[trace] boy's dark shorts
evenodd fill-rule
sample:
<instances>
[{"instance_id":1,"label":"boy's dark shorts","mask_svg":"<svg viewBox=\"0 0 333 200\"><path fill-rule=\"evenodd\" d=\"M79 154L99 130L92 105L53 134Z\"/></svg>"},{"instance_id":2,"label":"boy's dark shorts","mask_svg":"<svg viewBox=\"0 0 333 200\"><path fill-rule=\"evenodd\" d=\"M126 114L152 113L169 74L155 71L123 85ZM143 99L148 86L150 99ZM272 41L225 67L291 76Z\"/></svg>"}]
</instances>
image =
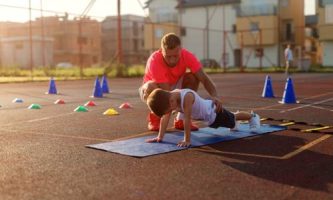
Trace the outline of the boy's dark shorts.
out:
<instances>
[{"instance_id":1,"label":"boy's dark shorts","mask_svg":"<svg viewBox=\"0 0 333 200\"><path fill-rule=\"evenodd\" d=\"M235 126L235 115L229 111L223 108L222 112L217 113L215 121L210 125L209 126L209 127L214 128L223 127L230 128L234 128Z\"/></svg>"}]
</instances>

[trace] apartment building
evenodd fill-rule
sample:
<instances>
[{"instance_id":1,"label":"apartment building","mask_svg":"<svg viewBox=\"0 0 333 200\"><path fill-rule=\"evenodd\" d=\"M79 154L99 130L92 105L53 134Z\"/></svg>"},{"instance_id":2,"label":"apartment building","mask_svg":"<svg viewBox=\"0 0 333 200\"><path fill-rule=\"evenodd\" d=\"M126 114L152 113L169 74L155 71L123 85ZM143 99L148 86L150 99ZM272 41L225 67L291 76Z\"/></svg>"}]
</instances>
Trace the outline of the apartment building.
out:
<instances>
[{"instance_id":1,"label":"apartment building","mask_svg":"<svg viewBox=\"0 0 333 200\"><path fill-rule=\"evenodd\" d=\"M242 2L238 9L237 16L237 40L241 47L239 51L240 57L243 59L239 62L244 66L251 67L278 66L283 66L284 60L284 56L283 52L285 47L289 44L291 45L294 55L294 65L298 65L297 61L301 59L303 55L302 52L304 44L304 40L305 34L304 30L305 26L304 7L304 0L258 0L254 1L248 0L242 0Z\"/></svg>"},{"instance_id":2,"label":"apartment building","mask_svg":"<svg viewBox=\"0 0 333 200\"><path fill-rule=\"evenodd\" d=\"M304 56L305 58L310 60L312 65L313 64L317 64L322 63L321 57L322 53L321 47L319 42L318 27L318 16L316 15L310 15L305 17L305 32L304 51Z\"/></svg>"},{"instance_id":3,"label":"apartment building","mask_svg":"<svg viewBox=\"0 0 333 200\"><path fill-rule=\"evenodd\" d=\"M283 52L285 47L290 44L294 53L295 61L294 65L298 65L298 61L302 59L304 46L305 34L304 0L214 0L201 0L177 1L176 8L177 12L173 8L175 1L161 0L149 0L146 4L149 9L150 18L158 21L156 14L166 16L178 15L178 17L174 17L174 27L178 24L178 30L179 34L182 38L183 45L194 53L200 59L213 59L220 63L221 66L230 67L253 67L280 66L284 64L284 59ZM149 42L159 45L159 37L152 37L150 33L149 38L144 38ZM166 31L154 31L155 36L159 36ZM145 31L152 32L151 29ZM177 32L176 28L173 32Z\"/></svg>"},{"instance_id":4,"label":"apartment building","mask_svg":"<svg viewBox=\"0 0 333 200\"><path fill-rule=\"evenodd\" d=\"M235 7L240 4L241 0L211 0L207 1L203 0L193 0L191 1L182 1L177 7L179 11L182 26L182 38L184 46L190 50L200 59L213 59L218 62L222 66L227 67L236 65L238 59L235 59L235 49L239 49L239 44L237 43L235 31L236 17L236 12Z\"/></svg>"},{"instance_id":5,"label":"apartment building","mask_svg":"<svg viewBox=\"0 0 333 200\"><path fill-rule=\"evenodd\" d=\"M333 28L333 0L317 0L317 4L318 24L318 28L320 45L321 57L322 65L332 67L333 65L333 59L332 55L333 49L333 34L332 36Z\"/></svg>"},{"instance_id":6,"label":"apartment building","mask_svg":"<svg viewBox=\"0 0 333 200\"><path fill-rule=\"evenodd\" d=\"M14 45L18 52L23 53L30 58L30 48L26 45L30 44L30 30L32 37L32 60L31 64L35 66L42 66L55 65L58 63L70 63L73 65L84 67L99 63L101 59L101 31L100 24L98 21L87 18L77 18L70 20L67 15L59 17L60 16L55 16L38 18L34 21L23 23L18 23L1 26L3 28L0 32L2 39L2 47L8 47L8 45ZM6 60L10 54L7 49L2 48L2 63L9 63ZM18 60L20 58L16 56L14 60ZM25 63L22 67L26 66ZM16 55L17 53L12 54Z\"/></svg>"},{"instance_id":7,"label":"apartment building","mask_svg":"<svg viewBox=\"0 0 333 200\"><path fill-rule=\"evenodd\" d=\"M122 28L121 33L122 41L121 39L122 53L122 59L123 63L128 65L133 64L144 64L150 53L144 48L144 26L145 18L141 16L131 15L121 15L121 26ZM101 24L102 32L102 62L112 62L117 60L118 56L118 23L117 16L109 16L104 19Z\"/></svg>"},{"instance_id":8,"label":"apartment building","mask_svg":"<svg viewBox=\"0 0 333 200\"><path fill-rule=\"evenodd\" d=\"M178 3L178 0L148 0L145 4L145 8L148 8L149 12L149 16L146 21L144 29L144 45L145 49L151 52L160 48L160 41L164 34L171 32L178 34L180 33L180 28L181 24L179 22L179 15L176 7Z\"/></svg>"},{"instance_id":9,"label":"apartment building","mask_svg":"<svg viewBox=\"0 0 333 200\"><path fill-rule=\"evenodd\" d=\"M24 68L28 69L32 66L50 66L53 62L53 38L49 37L32 36L31 38L27 35L19 35L19 34L15 36L12 32L12 30L18 30L22 27L22 23L4 22L0 22L0 65L3 67L13 67ZM32 52L32 54L29 53Z\"/></svg>"}]
</instances>

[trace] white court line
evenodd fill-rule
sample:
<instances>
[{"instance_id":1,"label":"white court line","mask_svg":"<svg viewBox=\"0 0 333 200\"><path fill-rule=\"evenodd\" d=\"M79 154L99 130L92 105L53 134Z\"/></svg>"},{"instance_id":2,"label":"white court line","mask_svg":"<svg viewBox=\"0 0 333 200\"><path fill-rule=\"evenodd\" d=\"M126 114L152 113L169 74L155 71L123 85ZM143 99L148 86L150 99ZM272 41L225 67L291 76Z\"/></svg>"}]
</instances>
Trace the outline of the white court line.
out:
<instances>
[{"instance_id":1,"label":"white court line","mask_svg":"<svg viewBox=\"0 0 333 200\"><path fill-rule=\"evenodd\" d=\"M320 104L325 102L332 101L333 99L333 98L329 98L331 99L328 99L320 101L315 102L310 104L304 105L289 109L281 111L279 112L282 113L283 113L296 110L301 109L307 107L314 106L312 105Z\"/></svg>"},{"instance_id":2,"label":"white court line","mask_svg":"<svg viewBox=\"0 0 333 200\"><path fill-rule=\"evenodd\" d=\"M327 112L328 109L318 106L311 105L310 107L317 108L317 109L326 110ZM333 110L329 110L329 111L333 111Z\"/></svg>"},{"instance_id":3,"label":"white court line","mask_svg":"<svg viewBox=\"0 0 333 200\"><path fill-rule=\"evenodd\" d=\"M56 115L55 115L48 117L38 118L25 121L20 121L18 122L5 124L1 125L2 127L6 126L10 126L23 123L29 123L41 121L46 120L62 117L68 115L76 114L78 112L73 112L75 111L68 113L67 113ZM88 112L98 111L101 110L105 110L105 108L98 108L100 109L89 110Z\"/></svg>"}]
</instances>

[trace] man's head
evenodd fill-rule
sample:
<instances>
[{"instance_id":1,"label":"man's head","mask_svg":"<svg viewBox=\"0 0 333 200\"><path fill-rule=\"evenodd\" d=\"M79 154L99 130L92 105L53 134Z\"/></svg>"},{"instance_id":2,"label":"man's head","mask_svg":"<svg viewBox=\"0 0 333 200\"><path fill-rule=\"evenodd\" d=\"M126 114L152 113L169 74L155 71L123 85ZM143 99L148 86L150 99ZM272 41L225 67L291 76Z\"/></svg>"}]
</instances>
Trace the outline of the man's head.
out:
<instances>
[{"instance_id":1,"label":"man's head","mask_svg":"<svg viewBox=\"0 0 333 200\"><path fill-rule=\"evenodd\" d=\"M164 90L157 88L159 89L156 89L152 92L150 94L147 99L147 104L150 110L156 115L160 117L161 117L165 114L171 111L170 102L171 93L168 91Z\"/></svg>"},{"instance_id":2,"label":"man's head","mask_svg":"<svg viewBox=\"0 0 333 200\"><path fill-rule=\"evenodd\" d=\"M172 33L168 33L162 38L161 43L161 47L164 60L166 64L170 67L175 67L177 64L180 58L181 48L181 43L180 39L176 34Z\"/></svg>"}]
</instances>

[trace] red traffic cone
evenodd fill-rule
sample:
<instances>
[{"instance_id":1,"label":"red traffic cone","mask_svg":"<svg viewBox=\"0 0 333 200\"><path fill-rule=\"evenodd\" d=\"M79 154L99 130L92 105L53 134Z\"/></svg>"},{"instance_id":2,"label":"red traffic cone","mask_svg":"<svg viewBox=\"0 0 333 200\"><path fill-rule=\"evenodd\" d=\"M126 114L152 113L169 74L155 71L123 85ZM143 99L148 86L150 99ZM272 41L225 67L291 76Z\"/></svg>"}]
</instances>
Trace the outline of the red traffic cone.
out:
<instances>
[{"instance_id":1,"label":"red traffic cone","mask_svg":"<svg viewBox=\"0 0 333 200\"><path fill-rule=\"evenodd\" d=\"M54 104L65 104L65 101L63 99L59 99L55 101Z\"/></svg>"},{"instance_id":2,"label":"red traffic cone","mask_svg":"<svg viewBox=\"0 0 333 200\"><path fill-rule=\"evenodd\" d=\"M124 109L129 109L133 107L127 102L126 102L122 104L118 107Z\"/></svg>"},{"instance_id":3,"label":"red traffic cone","mask_svg":"<svg viewBox=\"0 0 333 200\"><path fill-rule=\"evenodd\" d=\"M92 101L88 101L85 105L84 103L84 106L96 106L95 102Z\"/></svg>"}]
</instances>

